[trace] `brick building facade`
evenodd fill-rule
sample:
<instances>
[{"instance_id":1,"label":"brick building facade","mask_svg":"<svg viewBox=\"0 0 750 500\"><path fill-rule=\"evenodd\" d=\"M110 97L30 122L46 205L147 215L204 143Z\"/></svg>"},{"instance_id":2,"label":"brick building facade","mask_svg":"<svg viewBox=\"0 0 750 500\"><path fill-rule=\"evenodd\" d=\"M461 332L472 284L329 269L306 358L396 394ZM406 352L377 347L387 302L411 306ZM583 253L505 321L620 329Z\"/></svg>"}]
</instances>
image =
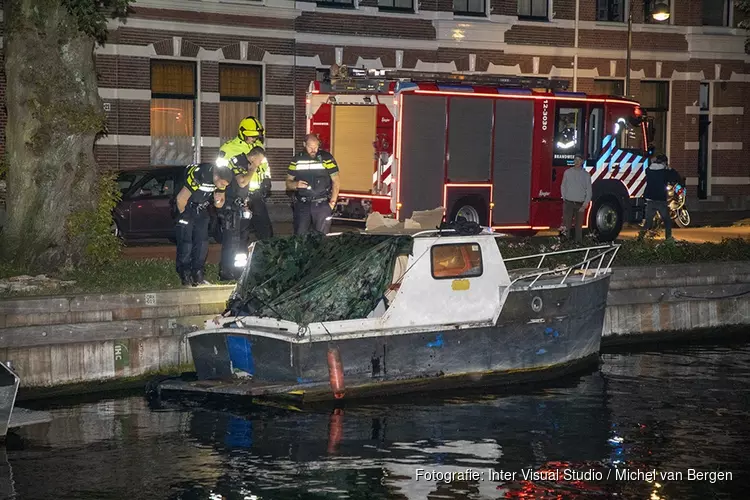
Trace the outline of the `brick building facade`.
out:
<instances>
[{"instance_id":1,"label":"brick building facade","mask_svg":"<svg viewBox=\"0 0 750 500\"><path fill-rule=\"evenodd\" d=\"M251 111L259 114L268 131L268 152L276 187L282 189L283 170L305 132L305 91L319 69L335 62L366 67L568 77L574 90L589 92L622 94L626 69L627 13L632 4L633 15L631 93L661 125L656 139L657 147L669 155L674 166L687 176L693 197L699 190L705 199L747 200L750 196L750 119L746 118L745 103L750 95L750 58L744 49L745 31L734 28L740 20L731 0L669 0L670 19L656 23L647 12L654 0L580 0L576 23L576 0L331 0L307 1L275 0L138 0L127 23L111 22L109 42L95 51L100 87L111 134L97 144L97 159L110 168L128 169L214 158L221 141L235 134L238 118ZM703 190L698 189L702 153L705 167ZM4 76L0 75L0 98L4 98ZM0 112L0 126L5 126L4 110Z\"/></svg>"}]
</instances>

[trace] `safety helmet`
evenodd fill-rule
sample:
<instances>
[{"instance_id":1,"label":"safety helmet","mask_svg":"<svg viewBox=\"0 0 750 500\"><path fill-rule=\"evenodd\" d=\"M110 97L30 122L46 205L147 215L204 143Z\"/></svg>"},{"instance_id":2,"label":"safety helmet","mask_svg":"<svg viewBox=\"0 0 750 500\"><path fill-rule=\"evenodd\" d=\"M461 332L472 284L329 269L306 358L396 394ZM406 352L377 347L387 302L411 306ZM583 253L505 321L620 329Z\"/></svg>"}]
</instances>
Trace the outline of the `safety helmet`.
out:
<instances>
[{"instance_id":1,"label":"safety helmet","mask_svg":"<svg viewBox=\"0 0 750 500\"><path fill-rule=\"evenodd\" d=\"M262 142L264 139L265 130L259 120L253 116L248 116L241 121L238 128L238 135L241 140L246 140L246 138L259 138Z\"/></svg>"}]
</instances>

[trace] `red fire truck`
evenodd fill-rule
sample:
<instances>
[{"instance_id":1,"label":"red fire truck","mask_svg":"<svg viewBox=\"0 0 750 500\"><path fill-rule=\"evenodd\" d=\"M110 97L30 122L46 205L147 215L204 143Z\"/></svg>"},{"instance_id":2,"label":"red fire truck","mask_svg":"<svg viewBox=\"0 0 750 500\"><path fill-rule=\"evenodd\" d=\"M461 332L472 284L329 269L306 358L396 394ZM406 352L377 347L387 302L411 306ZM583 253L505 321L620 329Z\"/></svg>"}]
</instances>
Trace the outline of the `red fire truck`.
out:
<instances>
[{"instance_id":1,"label":"red fire truck","mask_svg":"<svg viewBox=\"0 0 750 500\"><path fill-rule=\"evenodd\" d=\"M624 221L641 221L643 217L647 147L654 128L637 102L619 97L567 92L567 81L547 78L423 73L400 71L364 70L350 68L343 74L311 82L307 96L307 131L316 133L341 166L341 198L334 217L338 219L364 220L372 210L402 220L416 211L444 207L447 222L462 217L503 232L532 232L559 227L562 216L561 184L564 171L573 164L574 154L582 154L592 179L593 198L584 223L603 240L616 239Z\"/></svg>"}]
</instances>

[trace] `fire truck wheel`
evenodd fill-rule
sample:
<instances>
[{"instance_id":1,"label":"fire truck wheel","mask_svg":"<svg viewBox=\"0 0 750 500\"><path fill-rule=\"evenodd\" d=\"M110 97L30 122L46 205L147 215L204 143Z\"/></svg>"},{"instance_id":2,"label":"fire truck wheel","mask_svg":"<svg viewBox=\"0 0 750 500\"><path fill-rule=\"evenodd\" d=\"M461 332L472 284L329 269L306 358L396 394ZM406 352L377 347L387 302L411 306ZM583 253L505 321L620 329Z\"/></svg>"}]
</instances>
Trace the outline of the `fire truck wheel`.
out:
<instances>
[{"instance_id":1,"label":"fire truck wheel","mask_svg":"<svg viewBox=\"0 0 750 500\"><path fill-rule=\"evenodd\" d=\"M619 203L616 199L608 197L604 197L595 201L594 205L591 211L589 227L600 241L613 241L619 234L622 228L623 222L622 210Z\"/></svg>"},{"instance_id":2,"label":"fire truck wheel","mask_svg":"<svg viewBox=\"0 0 750 500\"><path fill-rule=\"evenodd\" d=\"M481 197L465 197L455 203L449 222L456 221L459 217L463 217L467 222L475 222L479 224L486 224L487 218L487 208L483 205L487 205Z\"/></svg>"}]
</instances>

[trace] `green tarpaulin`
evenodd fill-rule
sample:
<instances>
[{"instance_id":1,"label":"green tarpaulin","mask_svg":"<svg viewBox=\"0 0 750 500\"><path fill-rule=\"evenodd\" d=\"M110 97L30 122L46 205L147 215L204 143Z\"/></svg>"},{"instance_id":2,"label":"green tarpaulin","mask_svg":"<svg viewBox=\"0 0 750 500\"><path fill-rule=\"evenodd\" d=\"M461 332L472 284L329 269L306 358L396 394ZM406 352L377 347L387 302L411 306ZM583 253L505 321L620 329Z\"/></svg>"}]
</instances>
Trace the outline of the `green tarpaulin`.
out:
<instances>
[{"instance_id":1,"label":"green tarpaulin","mask_svg":"<svg viewBox=\"0 0 750 500\"><path fill-rule=\"evenodd\" d=\"M312 234L287 238L276 238L255 243L252 257L227 304L234 315L248 315L270 317L292 321L305 325L315 322L364 318L374 309L391 283L396 258L402 254L410 254L412 250L412 238L408 236L378 235L354 233L345 233L334 236Z\"/></svg>"}]
</instances>

